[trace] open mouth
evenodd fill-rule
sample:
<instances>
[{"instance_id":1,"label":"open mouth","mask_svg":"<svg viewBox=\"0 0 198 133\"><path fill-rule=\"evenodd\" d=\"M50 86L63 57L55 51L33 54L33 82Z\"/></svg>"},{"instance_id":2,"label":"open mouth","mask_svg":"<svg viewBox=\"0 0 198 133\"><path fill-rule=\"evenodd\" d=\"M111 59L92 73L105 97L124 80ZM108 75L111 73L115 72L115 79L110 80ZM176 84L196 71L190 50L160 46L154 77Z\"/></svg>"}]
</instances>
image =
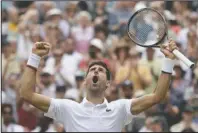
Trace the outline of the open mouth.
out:
<instances>
[{"instance_id":1,"label":"open mouth","mask_svg":"<svg viewBox=\"0 0 198 133\"><path fill-rule=\"evenodd\" d=\"M98 76L93 76L93 80L92 78L93 83L97 83L98 81Z\"/></svg>"}]
</instances>

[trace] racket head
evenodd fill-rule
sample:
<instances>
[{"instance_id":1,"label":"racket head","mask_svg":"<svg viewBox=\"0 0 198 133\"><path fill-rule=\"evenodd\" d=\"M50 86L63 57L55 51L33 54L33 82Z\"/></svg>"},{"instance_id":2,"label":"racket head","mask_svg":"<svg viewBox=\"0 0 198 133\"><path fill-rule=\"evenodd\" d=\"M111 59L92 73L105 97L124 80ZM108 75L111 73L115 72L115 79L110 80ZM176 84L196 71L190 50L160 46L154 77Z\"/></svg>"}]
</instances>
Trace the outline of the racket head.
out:
<instances>
[{"instance_id":1,"label":"racket head","mask_svg":"<svg viewBox=\"0 0 198 133\"><path fill-rule=\"evenodd\" d=\"M150 8L144 8L135 12L130 18L127 25L127 31L128 35L133 42L138 45L142 47L160 47L160 44L163 43L163 42L167 36L167 32L168 26L167 28L166 20L157 10ZM149 34L149 28L151 28L151 26L149 25L145 25L145 29L140 29L141 27L136 26L137 32L138 30L137 35L134 31L135 29L134 24L136 24L141 21L144 24L148 24L145 22L149 19L150 19L150 23L156 24L161 27L160 28L152 31L155 31L159 34L156 34L157 36L153 38L152 37L146 40L142 40L146 37L144 36ZM155 19L159 20L157 21L155 21L147 17L153 17L153 15L155 15ZM148 32L147 34L145 30L148 30ZM138 34L139 32L139 36ZM148 18L145 18L146 17Z\"/></svg>"}]
</instances>

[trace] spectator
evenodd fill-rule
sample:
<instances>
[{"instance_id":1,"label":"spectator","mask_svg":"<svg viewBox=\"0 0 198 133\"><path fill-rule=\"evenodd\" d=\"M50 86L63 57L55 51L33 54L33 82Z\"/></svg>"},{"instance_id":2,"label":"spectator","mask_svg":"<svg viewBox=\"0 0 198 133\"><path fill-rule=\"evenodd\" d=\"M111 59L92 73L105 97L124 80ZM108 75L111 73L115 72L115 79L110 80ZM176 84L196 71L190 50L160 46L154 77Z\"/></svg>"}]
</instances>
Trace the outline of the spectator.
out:
<instances>
[{"instance_id":1,"label":"spectator","mask_svg":"<svg viewBox=\"0 0 198 133\"><path fill-rule=\"evenodd\" d=\"M114 84L112 86L106 90L105 94L108 101L109 102L110 102L114 101L120 97L119 92L119 90L120 88Z\"/></svg>"},{"instance_id":2,"label":"spectator","mask_svg":"<svg viewBox=\"0 0 198 133\"><path fill-rule=\"evenodd\" d=\"M67 21L63 19L62 12L62 11L56 8L52 9L50 9L46 14L46 19L50 22L56 25L58 25L58 27L61 31L63 33L64 37L68 37L69 36L70 28L70 27Z\"/></svg>"},{"instance_id":3,"label":"spectator","mask_svg":"<svg viewBox=\"0 0 198 133\"><path fill-rule=\"evenodd\" d=\"M13 117L16 122L18 122L17 107L17 106L19 99L19 93L17 89L18 89L19 75L20 74L17 74L11 73L6 81L6 85L4 86L6 97L6 101L7 99L6 103L8 103L12 105L12 109Z\"/></svg>"},{"instance_id":4,"label":"spectator","mask_svg":"<svg viewBox=\"0 0 198 133\"><path fill-rule=\"evenodd\" d=\"M133 83L129 80L124 81L121 85L121 86L124 98L127 99L131 99L133 96Z\"/></svg>"},{"instance_id":5,"label":"spectator","mask_svg":"<svg viewBox=\"0 0 198 133\"><path fill-rule=\"evenodd\" d=\"M17 37L18 28L17 27L19 20L19 14L18 9L14 7L10 7L9 9L8 7L8 21L7 23L3 23L2 28L4 32L2 34L11 36L16 37Z\"/></svg>"},{"instance_id":6,"label":"spectator","mask_svg":"<svg viewBox=\"0 0 198 133\"><path fill-rule=\"evenodd\" d=\"M81 61L83 58L82 54L78 52L75 48L76 44L75 45L75 40L71 37L68 38L64 41L61 43L61 47L64 51L64 53L63 58L61 62L63 66L62 74L63 72L66 80L67 78L69 82L74 88L76 85L75 80L75 76L76 72L79 68L79 65ZM69 62L71 63L68 63Z\"/></svg>"},{"instance_id":7,"label":"spectator","mask_svg":"<svg viewBox=\"0 0 198 133\"><path fill-rule=\"evenodd\" d=\"M189 130L187 131L198 132L197 126L196 124L192 122L193 116L193 112L194 112L192 107L191 107L187 105L184 110L182 114L183 118L182 116L183 119L178 123L172 126L170 129L171 132L183 132Z\"/></svg>"},{"instance_id":8,"label":"spectator","mask_svg":"<svg viewBox=\"0 0 198 133\"><path fill-rule=\"evenodd\" d=\"M147 48L146 51L146 58L142 58L140 61L140 65L141 64L145 66L148 66L150 69L150 71L152 75L152 82L150 86L146 88L145 89L146 93L149 93L153 91L153 87L157 84L158 75L159 76L161 72L161 64L162 66L161 62L162 63L160 58L156 57L156 53L157 51L155 49L151 48Z\"/></svg>"},{"instance_id":9,"label":"spectator","mask_svg":"<svg viewBox=\"0 0 198 133\"><path fill-rule=\"evenodd\" d=\"M63 56L63 50L61 49L54 49L53 54L52 56L48 58L45 64L45 68L43 69L47 70L48 69L54 76L55 84L59 86L65 86L70 87L73 85L69 82L71 81L68 81L67 77L65 77L63 70L64 70L63 63L62 64Z\"/></svg>"},{"instance_id":10,"label":"spectator","mask_svg":"<svg viewBox=\"0 0 198 133\"><path fill-rule=\"evenodd\" d=\"M95 7L96 8L93 12L92 17L93 15L94 24L97 25L102 25L107 26L108 24L108 18L107 20L108 16L108 11L106 10L106 6L107 2L103 1L97 1Z\"/></svg>"},{"instance_id":11,"label":"spectator","mask_svg":"<svg viewBox=\"0 0 198 133\"><path fill-rule=\"evenodd\" d=\"M128 58L129 54L127 53L129 53L129 49L130 47L126 41L122 39L122 41L121 39L118 43L117 41L114 51L114 52L116 56L115 61L116 59L115 63L114 67L115 65L114 72L115 70L115 75L112 76L115 76L115 82L118 84L122 82L122 80L126 80L122 78L124 77L120 77L122 76L118 74L121 72L118 72L122 70L123 69L127 69L125 68L129 67L129 62Z\"/></svg>"},{"instance_id":12,"label":"spectator","mask_svg":"<svg viewBox=\"0 0 198 133\"><path fill-rule=\"evenodd\" d=\"M89 12L85 11L82 11L78 13L76 17L77 25L74 27L72 27L71 32L72 37L75 39L76 45L76 50L81 53L84 54L88 52L89 45L89 41L93 38L94 34L94 29L91 22L91 16Z\"/></svg>"},{"instance_id":13,"label":"spectator","mask_svg":"<svg viewBox=\"0 0 198 133\"><path fill-rule=\"evenodd\" d=\"M87 68L89 63L96 60L103 60L108 66L109 64L109 60L105 58L104 58L103 54L104 48L101 40L96 38L95 38L91 40L90 43L89 49L89 53L88 57L83 60L80 62L80 66L79 66L81 70L86 71Z\"/></svg>"},{"instance_id":14,"label":"spectator","mask_svg":"<svg viewBox=\"0 0 198 133\"><path fill-rule=\"evenodd\" d=\"M56 86L54 82L53 81L53 77L54 75L52 71L51 73L51 71L47 69L43 69L40 75L40 77L41 85L39 86L37 86L37 90L36 90L37 92L52 98L55 98L56 96Z\"/></svg>"},{"instance_id":15,"label":"spectator","mask_svg":"<svg viewBox=\"0 0 198 133\"><path fill-rule=\"evenodd\" d=\"M12 72L13 73L20 73L20 64L17 60L15 55L13 53L13 48L10 42L8 42L6 37L3 38L2 47L2 76L3 80L6 80Z\"/></svg>"},{"instance_id":16,"label":"spectator","mask_svg":"<svg viewBox=\"0 0 198 133\"><path fill-rule=\"evenodd\" d=\"M176 64L174 69L175 73L175 76L174 74L173 78L170 88L171 88L170 91L170 99L172 104L177 106L178 108L183 102L184 98L184 94L186 89L189 84L189 81L184 80L185 72L181 67L179 64Z\"/></svg>"},{"instance_id":17,"label":"spectator","mask_svg":"<svg viewBox=\"0 0 198 133\"><path fill-rule=\"evenodd\" d=\"M60 99L64 99L64 98L66 91L66 87L64 86L56 86L56 98Z\"/></svg>"},{"instance_id":18,"label":"spectator","mask_svg":"<svg viewBox=\"0 0 198 133\"><path fill-rule=\"evenodd\" d=\"M13 112L11 104L3 104L2 107L2 113L3 121L2 125L3 123L2 131L7 132L23 132L27 131L25 128L20 125L16 124L13 120Z\"/></svg>"},{"instance_id":19,"label":"spectator","mask_svg":"<svg viewBox=\"0 0 198 133\"><path fill-rule=\"evenodd\" d=\"M67 5L66 3L65 10L64 17L69 24L71 26L72 26L76 25L75 16L77 12L77 3L73 1L69 1Z\"/></svg>"}]
</instances>

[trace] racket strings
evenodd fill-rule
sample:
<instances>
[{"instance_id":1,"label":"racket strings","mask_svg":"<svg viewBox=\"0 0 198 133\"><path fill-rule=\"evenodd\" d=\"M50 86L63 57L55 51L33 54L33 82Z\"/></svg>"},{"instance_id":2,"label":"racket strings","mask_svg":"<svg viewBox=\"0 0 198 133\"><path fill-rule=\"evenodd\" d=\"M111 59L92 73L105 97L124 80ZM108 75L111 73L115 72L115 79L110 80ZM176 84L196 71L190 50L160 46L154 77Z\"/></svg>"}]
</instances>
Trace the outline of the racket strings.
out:
<instances>
[{"instance_id":1,"label":"racket strings","mask_svg":"<svg viewBox=\"0 0 198 133\"><path fill-rule=\"evenodd\" d=\"M146 42L151 41L154 43L156 43L160 41L163 37L166 32L166 28L164 20L162 16L158 13L154 11L150 10L144 10L138 13L134 16L133 17L129 23L129 35L134 42L140 44L140 45L144 45ZM150 45L152 45L151 43Z\"/></svg>"}]
</instances>

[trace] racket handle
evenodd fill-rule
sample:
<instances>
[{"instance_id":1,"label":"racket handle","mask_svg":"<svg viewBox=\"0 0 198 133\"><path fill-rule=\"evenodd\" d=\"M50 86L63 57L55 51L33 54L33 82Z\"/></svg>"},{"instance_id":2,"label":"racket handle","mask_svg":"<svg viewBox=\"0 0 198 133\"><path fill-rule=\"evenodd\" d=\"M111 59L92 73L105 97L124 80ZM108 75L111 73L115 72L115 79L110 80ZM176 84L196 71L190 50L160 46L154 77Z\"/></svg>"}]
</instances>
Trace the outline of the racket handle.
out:
<instances>
[{"instance_id":1,"label":"racket handle","mask_svg":"<svg viewBox=\"0 0 198 133\"><path fill-rule=\"evenodd\" d=\"M179 51L177 50L173 50L173 54L180 60L190 68L193 68L195 64L191 61Z\"/></svg>"}]
</instances>

